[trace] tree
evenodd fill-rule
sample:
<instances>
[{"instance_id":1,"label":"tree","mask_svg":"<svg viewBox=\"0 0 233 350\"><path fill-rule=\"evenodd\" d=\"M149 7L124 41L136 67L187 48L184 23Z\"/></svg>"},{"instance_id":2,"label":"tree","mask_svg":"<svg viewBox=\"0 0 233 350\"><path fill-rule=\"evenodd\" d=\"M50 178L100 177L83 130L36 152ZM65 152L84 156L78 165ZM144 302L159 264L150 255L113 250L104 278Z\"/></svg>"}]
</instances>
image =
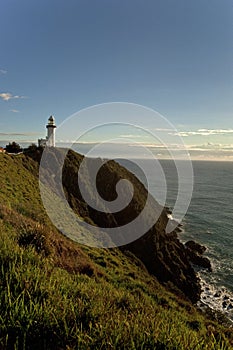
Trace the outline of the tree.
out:
<instances>
[{"instance_id":1,"label":"tree","mask_svg":"<svg viewBox=\"0 0 233 350\"><path fill-rule=\"evenodd\" d=\"M33 143L26 149L26 151L31 152L36 152L38 149L37 145Z\"/></svg>"},{"instance_id":2,"label":"tree","mask_svg":"<svg viewBox=\"0 0 233 350\"><path fill-rule=\"evenodd\" d=\"M24 153L28 156L34 160L38 162L40 162L43 151L43 147L39 146L38 146L35 144L31 144L28 148L24 149Z\"/></svg>"},{"instance_id":3,"label":"tree","mask_svg":"<svg viewBox=\"0 0 233 350\"><path fill-rule=\"evenodd\" d=\"M13 143L8 143L10 144L6 145L6 152L9 153L18 153L22 151L21 147L20 146L20 145L15 142L11 142Z\"/></svg>"}]
</instances>

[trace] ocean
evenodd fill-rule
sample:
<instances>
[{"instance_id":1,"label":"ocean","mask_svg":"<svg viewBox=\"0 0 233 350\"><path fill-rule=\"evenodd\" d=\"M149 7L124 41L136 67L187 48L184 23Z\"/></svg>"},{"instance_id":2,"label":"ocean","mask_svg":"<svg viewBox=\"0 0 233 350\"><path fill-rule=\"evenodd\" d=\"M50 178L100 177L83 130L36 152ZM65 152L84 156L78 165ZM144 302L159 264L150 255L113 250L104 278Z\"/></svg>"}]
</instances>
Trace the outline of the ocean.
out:
<instances>
[{"instance_id":1,"label":"ocean","mask_svg":"<svg viewBox=\"0 0 233 350\"><path fill-rule=\"evenodd\" d=\"M204 270L199 270L196 272L200 275L203 290L201 299L203 304L223 312L233 321L233 162L193 161L194 185L191 202L187 212L182 222L182 231L179 235L180 240L183 242L190 240L194 240L207 247L205 254L211 261L213 272L208 272ZM178 180L175 166L173 161L165 160L161 160L160 162L165 174L167 186L167 192L166 205L172 209L174 205L177 196ZM147 181L150 185L150 192L157 200L159 196L160 180L155 178L151 165L154 160L143 160L142 164L147 171L147 179L143 178L141 171L133 163L125 161L120 161L120 163L136 174L144 183Z\"/></svg>"},{"instance_id":2,"label":"ocean","mask_svg":"<svg viewBox=\"0 0 233 350\"><path fill-rule=\"evenodd\" d=\"M181 240L186 240L193 239L206 246L207 248L206 256L210 259L213 267L213 273L201 271L200 276L202 279L203 288L202 301L206 303L210 306L224 312L233 320L233 176L233 162L213 162L193 161L194 179L194 189L192 199L187 213L184 219L184 233L179 236Z\"/></svg>"}]
</instances>

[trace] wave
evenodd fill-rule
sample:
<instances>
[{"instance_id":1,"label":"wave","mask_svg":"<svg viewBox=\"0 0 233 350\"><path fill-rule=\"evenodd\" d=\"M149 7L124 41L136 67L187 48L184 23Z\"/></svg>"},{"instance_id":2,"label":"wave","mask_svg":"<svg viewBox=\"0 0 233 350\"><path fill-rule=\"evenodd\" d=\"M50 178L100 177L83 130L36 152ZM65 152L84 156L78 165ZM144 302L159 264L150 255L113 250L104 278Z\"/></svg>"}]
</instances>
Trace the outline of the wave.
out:
<instances>
[{"instance_id":1,"label":"wave","mask_svg":"<svg viewBox=\"0 0 233 350\"><path fill-rule=\"evenodd\" d=\"M200 278L201 288L202 288L201 299L198 305L201 309L204 305L208 307L214 311L218 311L222 313L229 319L233 327L233 293L232 293L223 286L219 287L215 285L209 283L205 281L200 273L198 273L198 277Z\"/></svg>"}]
</instances>

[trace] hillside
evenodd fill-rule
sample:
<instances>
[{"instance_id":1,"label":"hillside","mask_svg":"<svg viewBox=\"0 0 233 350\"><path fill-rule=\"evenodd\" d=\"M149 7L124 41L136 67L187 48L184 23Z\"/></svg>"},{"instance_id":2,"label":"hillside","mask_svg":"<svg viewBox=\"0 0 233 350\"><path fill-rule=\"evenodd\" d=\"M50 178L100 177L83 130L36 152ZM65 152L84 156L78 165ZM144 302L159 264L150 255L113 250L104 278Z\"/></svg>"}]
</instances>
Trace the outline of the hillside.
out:
<instances>
[{"instance_id":1,"label":"hillside","mask_svg":"<svg viewBox=\"0 0 233 350\"><path fill-rule=\"evenodd\" d=\"M122 248L106 249L92 248L76 243L62 235L51 223L43 207L39 192L38 175L40 152L36 151L29 154L14 156L0 154L0 236L1 283L0 288L1 301L0 320L0 349L7 349L191 349L233 349L232 330L221 326L198 311L193 304L198 298L200 291L199 284L185 254L185 249L174 234L167 236L164 231L167 220L167 212L163 211L157 224L145 235L137 241ZM109 194L114 194L115 185L119 178L130 178L134 185L135 192L133 200L124 212L104 216L86 206L73 180L83 157L70 151L65 163L63 177L64 187L67 198L74 211L93 224L108 227L124 224L126 218L131 219L143 206L146 194L145 189L135 177L116 163L110 161L102 167L98 178L101 195L107 200L111 199ZM60 150L56 150L54 161L59 163L59 154ZM151 210L156 209L157 203L151 199ZM88 176L83 180L87 184L87 188L91 188Z\"/></svg>"}]
</instances>

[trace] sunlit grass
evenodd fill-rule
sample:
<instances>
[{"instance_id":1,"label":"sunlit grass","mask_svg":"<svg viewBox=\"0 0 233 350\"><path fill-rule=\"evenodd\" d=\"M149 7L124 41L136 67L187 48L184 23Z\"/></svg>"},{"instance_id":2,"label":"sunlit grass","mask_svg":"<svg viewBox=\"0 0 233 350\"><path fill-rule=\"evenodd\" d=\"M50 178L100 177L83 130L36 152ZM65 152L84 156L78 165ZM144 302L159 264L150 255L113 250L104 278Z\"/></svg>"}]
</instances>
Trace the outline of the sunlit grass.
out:
<instances>
[{"instance_id":1,"label":"sunlit grass","mask_svg":"<svg viewBox=\"0 0 233 350\"><path fill-rule=\"evenodd\" d=\"M29 160L26 168L22 156L17 159L4 155L0 155L1 168L0 177L4 184L0 190L0 298L1 302L0 315L0 349L84 349L122 349L221 350L232 349L232 334L230 329L225 329L198 312L189 302L179 298L160 285L155 278L149 275L143 264L131 253L124 254L117 249L100 249L81 246L65 238L56 231L48 221L39 198L38 185L34 176L33 162Z\"/></svg>"}]
</instances>

